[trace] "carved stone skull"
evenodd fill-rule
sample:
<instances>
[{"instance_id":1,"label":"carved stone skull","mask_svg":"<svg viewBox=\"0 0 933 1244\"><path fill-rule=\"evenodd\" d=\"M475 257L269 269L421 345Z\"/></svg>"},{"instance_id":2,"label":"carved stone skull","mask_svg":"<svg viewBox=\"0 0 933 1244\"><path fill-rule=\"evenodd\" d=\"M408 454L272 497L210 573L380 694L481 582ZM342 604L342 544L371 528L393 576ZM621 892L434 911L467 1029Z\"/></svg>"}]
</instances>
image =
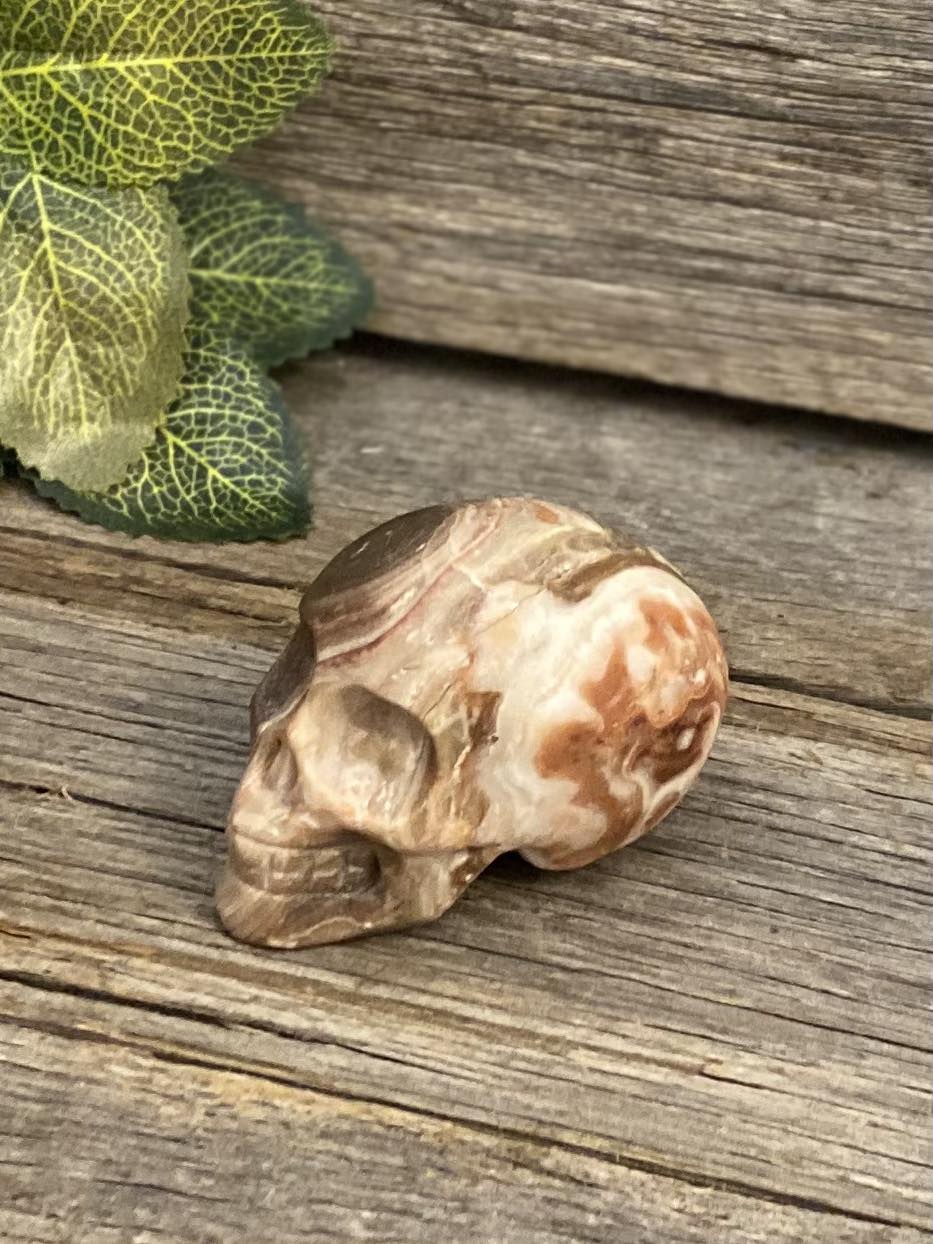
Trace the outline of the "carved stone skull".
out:
<instances>
[{"instance_id":1,"label":"carved stone skull","mask_svg":"<svg viewBox=\"0 0 933 1244\"><path fill-rule=\"evenodd\" d=\"M581 513L532 499L508 498L426 509L400 517L357 539L325 568L302 599L298 630L257 691L252 702L253 749L229 816L228 857L216 891L219 916L229 932L241 940L280 948L313 945L427 921L440 915L495 856L514 849L539 868L566 869L587 864L644 834L677 804L708 756L726 699L727 669L715 625L698 597L658 553L623 541Z\"/></svg>"}]
</instances>

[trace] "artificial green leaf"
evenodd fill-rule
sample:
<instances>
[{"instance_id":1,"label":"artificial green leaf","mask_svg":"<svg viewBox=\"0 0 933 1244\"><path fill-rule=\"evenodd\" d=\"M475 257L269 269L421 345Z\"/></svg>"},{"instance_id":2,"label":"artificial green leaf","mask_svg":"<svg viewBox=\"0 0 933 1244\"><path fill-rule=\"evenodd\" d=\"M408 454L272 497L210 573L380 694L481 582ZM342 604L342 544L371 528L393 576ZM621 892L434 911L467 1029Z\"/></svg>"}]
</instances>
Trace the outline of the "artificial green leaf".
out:
<instances>
[{"instance_id":1,"label":"artificial green leaf","mask_svg":"<svg viewBox=\"0 0 933 1244\"><path fill-rule=\"evenodd\" d=\"M328 346L364 320L372 301L372 285L352 257L296 204L286 202L255 183L213 171L184 178L171 192L187 243L192 294L191 315L193 324L204 324L246 343L260 362L271 366Z\"/></svg>"},{"instance_id":2,"label":"artificial green leaf","mask_svg":"<svg viewBox=\"0 0 933 1244\"><path fill-rule=\"evenodd\" d=\"M192 345L180 397L170 411L153 444L123 482L102 493L73 492L55 481L35 480L38 491L87 520L117 530L183 540L247 540L284 537L305 531L309 521L307 486L301 450L277 387L240 345L210 337Z\"/></svg>"},{"instance_id":3,"label":"artificial green leaf","mask_svg":"<svg viewBox=\"0 0 933 1244\"><path fill-rule=\"evenodd\" d=\"M320 81L326 69L331 45L323 26L296 0L26 0L17 7L3 0L4 16L0 17L0 154L52 175L92 184L147 185L220 160L235 147L266 132Z\"/></svg>"},{"instance_id":4,"label":"artificial green leaf","mask_svg":"<svg viewBox=\"0 0 933 1244\"><path fill-rule=\"evenodd\" d=\"M167 192L163 188L110 190L66 185L39 174L0 168L0 439L16 450L23 465L78 488L102 488L120 479L154 437L154 430L177 391L181 373L188 291L184 245Z\"/></svg>"}]
</instances>

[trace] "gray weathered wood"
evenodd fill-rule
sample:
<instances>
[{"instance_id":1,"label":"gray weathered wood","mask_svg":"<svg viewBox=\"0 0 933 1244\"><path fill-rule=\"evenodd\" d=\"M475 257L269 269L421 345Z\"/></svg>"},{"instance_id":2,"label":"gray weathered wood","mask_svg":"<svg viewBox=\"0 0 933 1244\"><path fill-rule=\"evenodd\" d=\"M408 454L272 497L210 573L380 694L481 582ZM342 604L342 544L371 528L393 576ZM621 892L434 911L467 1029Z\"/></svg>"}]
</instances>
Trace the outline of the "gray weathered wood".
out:
<instances>
[{"instance_id":1,"label":"gray weathered wood","mask_svg":"<svg viewBox=\"0 0 933 1244\"><path fill-rule=\"evenodd\" d=\"M0 1238L21 1241L362 1241L470 1244L631 1244L830 1240L853 1244L921 1244L929 1216L929 1009L928 449L924 440L844 423L746 415L727 403L658 397L621 384L415 352L395 360L374 347L295 368L286 389L317 457L318 526L307 542L220 548L137 541L78 524L16 487L0 493L0 1076ZM295 954L265 953L231 943L215 925L209 893L227 807L247 750L246 701L290 627L299 589L325 557L372 522L432 499L498 491L533 491L582 505L657 542L694 579L722 622L738 680L714 756L681 809L644 841L579 873L543 874L506 859L477 881L444 920L417 932Z\"/></svg>"},{"instance_id":2,"label":"gray weathered wood","mask_svg":"<svg viewBox=\"0 0 933 1244\"><path fill-rule=\"evenodd\" d=\"M320 0L341 44L334 74L324 92L246 159L246 166L302 197L335 225L376 276L380 302L372 326L388 334L576 365L918 427L929 427L929 149L930 33L927 6L915 0L885 6L860 0L788 0L775 7L728 0L663 0L650 4L595 0L415 0L361 0L349 5Z\"/></svg>"},{"instance_id":3,"label":"gray weathered wood","mask_svg":"<svg viewBox=\"0 0 933 1244\"><path fill-rule=\"evenodd\" d=\"M82 1242L109 1241L255 1241L259 1244L313 1244L366 1238L380 1243L601 1244L608 1240L637 1244L768 1244L830 1239L836 1244L921 1244L925 1233L778 1203L755 1202L752 1222L747 1195L692 1184L586 1152L573 1143L553 1144L518 1135L313 1088L287 1067L267 1065L241 1050L233 1056L197 1050L201 1027L195 1019L177 1025L196 1049L179 1048L178 1030L162 1036L157 1015L141 1011L148 1032L133 1032L129 1013L111 1003L0 984L3 1004L21 1017L17 1027L0 1026L0 1056L6 1063L0 1120L9 1115L0 1167L8 1194L1 1216L5 1240L55 1243L80 1237L62 1234L58 1225L80 1221ZM48 1185L35 1169L37 1151L61 1157L61 1176ZM62 1082L63 1064L75 1073Z\"/></svg>"},{"instance_id":4,"label":"gray weathered wood","mask_svg":"<svg viewBox=\"0 0 933 1244\"><path fill-rule=\"evenodd\" d=\"M923 716L929 701L930 455L928 440L771 412L766 423L748 406L641 389L621 382L416 352L395 363L392 348L371 348L318 359L293 372L285 390L293 409L314 423L311 450L320 505L313 540L270 552L268 546L175 546L108 535L54 512L24 489L0 495L0 579L31 593L147 619L158 605L179 628L198 628L274 648L291 629L297 592L349 536L406 508L465 496L528 491L582 507L660 547L694 582L725 634L734 676Z\"/></svg>"}]
</instances>

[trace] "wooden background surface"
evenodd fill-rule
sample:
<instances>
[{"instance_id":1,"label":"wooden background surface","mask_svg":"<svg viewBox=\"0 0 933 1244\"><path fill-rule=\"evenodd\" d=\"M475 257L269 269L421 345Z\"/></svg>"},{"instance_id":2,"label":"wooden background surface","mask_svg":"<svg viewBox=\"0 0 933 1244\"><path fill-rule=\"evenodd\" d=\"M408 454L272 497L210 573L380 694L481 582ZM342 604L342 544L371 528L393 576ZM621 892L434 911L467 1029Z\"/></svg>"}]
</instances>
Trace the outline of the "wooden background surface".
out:
<instances>
[{"instance_id":1,"label":"wooden background surface","mask_svg":"<svg viewBox=\"0 0 933 1244\"><path fill-rule=\"evenodd\" d=\"M331 221L376 276L381 300L372 326L388 335L568 364L917 427L930 427L929 272L931 31L927 1L784 0L768 5L716 0L320 0L341 44L334 75L323 92L247 160L247 166L303 198Z\"/></svg>"},{"instance_id":2,"label":"wooden background surface","mask_svg":"<svg viewBox=\"0 0 933 1244\"><path fill-rule=\"evenodd\" d=\"M287 395L315 443L319 523L308 540L272 546L190 547L110 535L60 514L16 485L0 492L0 1240L28 1244L672 1244L924 1244L929 1232L929 446L924 437L654 392L611 380L368 344L294 369ZM542 874L507 859L489 870L443 920L420 931L294 954L263 952L232 943L216 928L210 893L228 804L246 756L248 696L293 625L299 589L348 538L401 510L457 496L524 491L579 505L656 543L689 574L721 623L735 674L732 702L711 762L683 806L646 840L579 873Z\"/></svg>"}]
</instances>

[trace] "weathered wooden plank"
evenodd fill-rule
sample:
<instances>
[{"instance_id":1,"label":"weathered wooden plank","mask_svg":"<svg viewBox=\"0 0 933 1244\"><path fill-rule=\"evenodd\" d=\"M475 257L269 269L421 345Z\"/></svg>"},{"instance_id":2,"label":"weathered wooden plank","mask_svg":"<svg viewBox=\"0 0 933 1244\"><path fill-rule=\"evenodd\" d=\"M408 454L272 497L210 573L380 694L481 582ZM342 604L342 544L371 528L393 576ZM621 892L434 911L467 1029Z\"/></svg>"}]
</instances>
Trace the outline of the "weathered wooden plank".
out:
<instances>
[{"instance_id":1,"label":"weathered wooden plank","mask_svg":"<svg viewBox=\"0 0 933 1244\"><path fill-rule=\"evenodd\" d=\"M106 535L11 487L0 491L0 582L14 589L140 618L274 648L291 628L297 592L346 540L397 512L443 499L494 493L531 492L576 505L659 546L699 588L724 632L734 676L925 716L929 702L930 454L926 440L774 413L765 423L739 405L650 392L616 382L413 352L401 358L368 346L362 352L313 360L290 372L286 394L312 445L320 503L313 539L276 546L193 547Z\"/></svg>"},{"instance_id":2,"label":"weathered wooden plank","mask_svg":"<svg viewBox=\"0 0 933 1244\"><path fill-rule=\"evenodd\" d=\"M921 1232L758 1199L734 1190L695 1186L566 1145L544 1143L529 1135L503 1132L315 1089L288 1067L264 1064L255 1050L224 1057L198 1051L199 1024L188 1019L169 1035L135 1031L124 1007L0 984L3 1009L21 1016L18 1025L0 1025L0 1059L5 1065L0 1115L5 1141L0 1164L0 1228L6 1241L54 1243L78 1239L93 1244L240 1240L247 1236L258 1244L318 1244L359 1240L391 1244L478 1244L601 1244L608 1239L633 1244L707 1244L712 1229L718 1244L832 1239L840 1244L921 1244Z\"/></svg>"},{"instance_id":3,"label":"weathered wooden plank","mask_svg":"<svg viewBox=\"0 0 933 1244\"><path fill-rule=\"evenodd\" d=\"M659 0L651 5L610 0L457 0L359 0L353 5L318 0L340 39L335 75L324 92L246 159L246 166L306 200L332 222L377 278L380 301L372 326L391 335L582 366L922 428L929 428L928 276L930 32L926 7L915 0L884 7L861 0L787 0L776 8L724 0Z\"/></svg>"},{"instance_id":4,"label":"weathered wooden plank","mask_svg":"<svg viewBox=\"0 0 933 1244\"><path fill-rule=\"evenodd\" d=\"M245 752L244 711L223 704L227 688L246 698L247 688L216 674L223 655L204 643L204 664L168 630L145 637L137 626L122 640L138 656L130 689L121 688L102 655L121 661L120 639L83 632L82 659L87 663L80 709L71 709L78 685L43 631L46 674L23 666L16 685L45 704L20 699L3 722L9 779L33 787L70 777L63 797L13 790L4 797L0 843L5 969L59 989L100 990L136 1004L213 1017L204 1048L233 1055L245 1036L213 1029L242 1024L269 1061L336 1091L531 1132L540 1138L648 1160L667 1169L899 1222L921 1223L926 1210L928 819L926 764L911 752L861 751L840 740L798 740L767 725L727 725L703 784L655 836L592 869L553 877L508 867L492 870L441 923L417 934L280 957L234 946L216 930L210 909L210 879L219 850L218 827ZM834 705L868 730L879 714ZM102 805L97 799L147 808L150 815ZM616 1114L620 1093L639 1107Z\"/></svg>"},{"instance_id":5,"label":"weathered wooden plank","mask_svg":"<svg viewBox=\"0 0 933 1244\"><path fill-rule=\"evenodd\" d=\"M77 628L63 616L42 620L35 612L10 609L3 636L8 680L0 708L5 780L52 790L64 785L71 794L220 829L247 751L246 704L264 655L241 648L227 654L214 643L124 624ZM877 912L879 941L894 930L898 909L895 895L873 902L872 882L923 887L916 871L926 857L927 732L920 723L902 722L899 750L890 748L888 716L834 705L830 721L807 722L799 737L793 727L808 707L803 697L776 696L789 721L760 712L760 693L739 688L708 776L685 807L700 810L704 829L698 849L714 871L719 847L749 852L742 866L752 869L750 881L779 880L778 861L791 868L806 864L834 872L840 847L856 848L844 876L863 879L865 886L850 893L839 913L821 912L820 922L836 922L851 933ZM17 641L17 613L27 642ZM656 851L657 835L645 847Z\"/></svg>"},{"instance_id":6,"label":"weathered wooden plank","mask_svg":"<svg viewBox=\"0 0 933 1244\"><path fill-rule=\"evenodd\" d=\"M78 524L17 489L0 492L0 757L0 1009L7 1017L0 1112L13 1105L0 1167L0 1235L18 1240L229 1239L348 1239L435 1242L441 1214L446 1238L480 1242L821 1239L917 1243L929 1216L928 1078L929 734L927 721L928 448L922 438L781 415L752 425L731 405L661 397L612 382L416 353L398 363L370 344L360 355L316 361L290 374L289 397L316 444L319 523L308 542L215 549L126 539ZM681 809L645 841L582 872L550 876L503 860L441 922L418 932L287 956L234 945L215 926L209 895L227 806L246 753L246 700L291 623L298 589L347 538L393 512L442 498L498 491L535 492L583 506L658 543L689 573L722 621L738 681L713 759Z\"/></svg>"}]
</instances>

